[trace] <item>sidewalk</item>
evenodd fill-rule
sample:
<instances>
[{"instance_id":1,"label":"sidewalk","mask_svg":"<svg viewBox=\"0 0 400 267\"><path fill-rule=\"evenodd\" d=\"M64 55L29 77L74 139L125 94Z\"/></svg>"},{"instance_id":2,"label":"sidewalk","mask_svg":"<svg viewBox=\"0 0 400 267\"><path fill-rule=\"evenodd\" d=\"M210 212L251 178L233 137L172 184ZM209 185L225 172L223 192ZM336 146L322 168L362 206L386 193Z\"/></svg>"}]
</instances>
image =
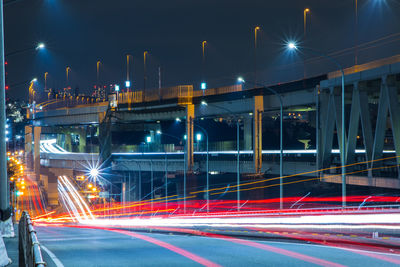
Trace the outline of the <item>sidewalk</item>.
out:
<instances>
[{"instance_id":1,"label":"sidewalk","mask_svg":"<svg viewBox=\"0 0 400 267\"><path fill-rule=\"evenodd\" d=\"M12 264L6 266L18 267L19 266L19 262L18 257L19 259L18 244L18 226L16 223L14 226L15 237L11 238L3 238L6 248L8 255L8 257L12 260Z\"/></svg>"}]
</instances>

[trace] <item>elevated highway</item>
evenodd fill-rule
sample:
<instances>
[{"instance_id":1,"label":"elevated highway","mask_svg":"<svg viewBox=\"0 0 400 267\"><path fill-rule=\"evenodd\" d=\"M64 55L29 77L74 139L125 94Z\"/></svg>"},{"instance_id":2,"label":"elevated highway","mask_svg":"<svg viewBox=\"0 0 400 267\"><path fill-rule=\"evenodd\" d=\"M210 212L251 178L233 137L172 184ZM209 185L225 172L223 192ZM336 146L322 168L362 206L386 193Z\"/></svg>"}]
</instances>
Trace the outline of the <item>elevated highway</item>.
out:
<instances>
[{"instance_id":1,"label":"elevated highway","mask_svg":"<svg viewBox=\"0 0 400 267\"><path fill-rule=\"evenodd\" d=\"M228 87L197 91L191 86L180 86L147 91L128 92L110 96L109 101L97 103L83 103L66 99L65 108L51 109L51 105L35 114L32 126L26 128L26 151L37 174L37 179L41 179L41 169L71 170L79 173L88 162L98 162L124 178L138 172L157 173L158 178L180 176L186 171L191 175L207 172L206 134L209 136L209 172L213 174L236 173L238 164L241 174L264 174L277 175L279 171L279 149L273 141L280 134L278 128L280 101L266 88L246 88L239 84ZM336 73L270 87L282 96L284 111L284 175L302 174L337 184L341 150L349 167L348 184L399 188L400 124L399 98L400 78L400 56L356 67L345 71L346 95L346 148L339 147L341 136L336 133L341 131L340 80ZM55 144L64 151L40 151L40 140L56 139ZM235 125L239 125L239 148L237 144ZM129 144L125 143L126 136L132 136ZM306 135L299 134L305 129Z\"/></svg>"}]
</instances>

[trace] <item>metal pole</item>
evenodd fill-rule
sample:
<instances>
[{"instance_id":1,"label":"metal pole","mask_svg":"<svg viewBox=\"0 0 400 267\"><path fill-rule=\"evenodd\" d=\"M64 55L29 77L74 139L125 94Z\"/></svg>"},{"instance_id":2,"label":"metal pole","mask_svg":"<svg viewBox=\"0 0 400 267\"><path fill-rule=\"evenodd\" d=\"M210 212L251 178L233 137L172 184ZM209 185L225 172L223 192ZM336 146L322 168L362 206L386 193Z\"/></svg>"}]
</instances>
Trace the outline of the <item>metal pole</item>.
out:
<instances>
[{"instance_id":1,"label":"metal pole","mask_svg":"<svg viewBox=\"0 0 400 267\"><path fill-rule=\"evenodd\" d=\"M316 172L318 178L320 177L319 174L319 88L317 85L316 90Z\"/></svg>"},{"instance_id":2,"label":"metal pole","mask_svg":"<svg viewBox=\"0 0 400 267\"><path fill-rule=\"evenodd\" d=\"M154 196L153 198L154 193L153 195L154 181L153 167L153 163L152 160L150 161L151 167L151 190L150 194L151 202L151 211L153 211L153 202Z\"/></svg>"},{"instance_id":3,"label":"metal pole","mask_svg":"<svg viewBox=\"0 0 400 267\"><path fill-rule=\"evenodd\" d=\"M206 163L206 167L207 175L206 173L207 186L206 191L207 189L207 214L209 211L209 141L208 134L206 135L207 141L206 139L207 143L206 145L207 151Z\"/></svg>"},{"instance_id":4,"label":"metal pole","mask_svg":"<svg viewBox=\"0 0 400 267\"><path fill-rule=\"evenodd\" d=\"M165 152L165 163L164 167L165 171L165 208L167 211L168 207L168 185L167 174L168 176L167 167L167 155Z\"/></svg>"},{"instance_id":5,"label":"metal pole","mask_svg":"<svg viewBox=\"0 0 400 267\"><path fill-rule=\"evenodd\" d=\"M0 199L1 221L7 221L10 217L11 213L10 212L9 187L9 183L7 173L7 163L5 133L6 118L5 105L5 70L4 47L4 40L3 7L3 1L0 1L0 66L0 171L1 169L0 178ZM8 232L8 229L0 229L4 232ZM10 226L12 230L12 225L10 225ZM1 225L4 227L8 227Z\"/></svg>"},{"instance_id":6,"label":"metal pole","mask_svg":"<svg viewBox=\"0 0 400 267\"><path fill-rule=\"evenodd\" d=\"M142 184L141 169L140 167L139 174L139 201L143 200L142 199L142 191L141 193L142 189L141 186Z\"/></svg>"},{"instance_id":7,"label":"metal pole","mask_svg":"<svg viewBox=\"0 0 400 267\"><path fill-rule=\"evenodd\" d=\"M184 152L184 165L185 163L184 170L184 213L186 213L186 171L187 165L186 163L187 159L186 152L187 140L185 141Z\"/></svg>"},{"instance_id":8,"label":"metal pole","mask_svg":"<svg viewBox=\"0 0 400 267\"><path fill-rule=\"evenodd\" d=\"M342 207L345 208L346 206L346 176L345 155L345 148L346 144L345 137L345 86L344 73L343 69L341 69L342 79L341 78L342 88L342 129L341 133L342 137L341 161L342 167Z\"/></svg>"},{"instance_id":9,"label":"metal pole","mask_svg":"<svg viewBox=\"0 0 400 267\"><path fill-rule=\"evenodd\" d=\"M237 119L237 126L236 124L237 130L237 210L240 211L240 139L239 141L240 136L239 119Z\"/></svg>"},{"instance_id":10,"label":"metal pole","mask_svg":"<svg viewBox=\"0 0 400 267\"><path fill-rule=\"evenodd\" d=\"M280 95L277 96L279 96L280 104L280 209L283 209L283 186L282 182L283 178L283 105L282 100Z\"/></svg>"}]
</instances>

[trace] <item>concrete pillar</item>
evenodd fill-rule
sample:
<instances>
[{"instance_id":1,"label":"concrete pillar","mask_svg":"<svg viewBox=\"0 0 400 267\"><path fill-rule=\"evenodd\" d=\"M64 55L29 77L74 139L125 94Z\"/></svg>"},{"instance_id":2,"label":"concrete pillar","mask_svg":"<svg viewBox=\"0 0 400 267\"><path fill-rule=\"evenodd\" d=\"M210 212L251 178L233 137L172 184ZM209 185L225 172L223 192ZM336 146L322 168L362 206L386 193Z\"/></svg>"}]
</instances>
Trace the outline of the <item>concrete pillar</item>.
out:
<instances>
[{"instance_id":1,"label":"concrete pillar","mask_svg":"<svg viewBox=\"0 0 400 267\"><path fill-rule=\"evenodd\" d=\"M252 148L252 126L253 120L252 122L252 117L247 117L245 118L244 119L244 137L243 135L244 141L244 145L243 150L251 150Z\"/></svg>"},{"instance_id":2,"label":"concrete pillar","mask_svg":"<svg viewBox=\"0 0 400 267\"><path fill-rule=\"evenodd\" d=\"M253 136L253 149L254 157L253 155L255 169L255 173L260 173L262 168L262 114L264 110L263 97L264 96L255 96L254 99L254 110L253 114L254 118L254 122L253 127L254 125Z\"/></svg>"},{"instance_id":3,"label":"concrete pillar","mask_svg":"<svg viewBox=\"0 0 400 267\"><path fill-rule=\"evenodd\" d=\"M40 144L41 132L42 128L40 127L34 127L34 153L33 157L34 161L34 170L37 182L38 181L40 180Z\"/></svg>"},{"instance_id":4,"label":"concrete pillar","mask_svg":"<svg viewBox=\"0 0 400 267\"><path fill-rule=\"evenodd\" d=\"M59 133L57 133L56 142L57 146L58 144L59 146L64 148L63 141L63 134Z\"/></svg>"},{"instance_id":5,"label":"concrete pillar","mask_svg":"<svg viewBox=\"0 0 400 267\"><path fill-rule=\"evenodd\" d=\"M72 142L71 133L68 131L64 133L65 138L65 142L64 149L70 152L72 152Z\"/></svg>"},{"instance_id":6,"label":"concrete pillar","mask_svg":"<svg viewBox=\"0 0 400 267\"><path fill-rule=\"evenodd\" d=\"M111 121L109 116L106 116L106 114L100 113L99 116L99 121L101 122L99 125L99 132L98 134L100 147L99 150L101 157L102 162L104 162L108 160L111 156L112 152L112 148L111 127Z\"/></svg>"},{"instance_id":7,"label":"concrete pillar","mask_svg":"<svg viewBox=\"0 0 400 267\"><path fill-rule=\"evenodd\" d=\"M28 168L33 169L33 163L32 148L33 134L32 127L30 126L25 126L25 157L27 165Z\"/></svg>"},{"instance_id":8,"label":"concrete pillar","mask_svg":"<svg viewBox=\"0 0 400 267\"><path fill-rule=\"evenodd\" d=\"M86 151L86 141L87 133L86 128L84 128L79 130L79 153L85 153Z\"/></svg>"},{"instance_id":9,"label":"concrete pillar","mask_svg":"<svg viewBox=\"0 0 400 267\"><path fill-rule=\"evenodd\" d=\"M187 166L189 171L193 170L194 160L194 153L193 155L194 149L194 133L193 135L194 129L194 122L193 122L195 117L194 112L194 105L192 104L188 104L186 110L186 133L187 137L186 148L186 152Z\"/></svg>"}]
</instances>

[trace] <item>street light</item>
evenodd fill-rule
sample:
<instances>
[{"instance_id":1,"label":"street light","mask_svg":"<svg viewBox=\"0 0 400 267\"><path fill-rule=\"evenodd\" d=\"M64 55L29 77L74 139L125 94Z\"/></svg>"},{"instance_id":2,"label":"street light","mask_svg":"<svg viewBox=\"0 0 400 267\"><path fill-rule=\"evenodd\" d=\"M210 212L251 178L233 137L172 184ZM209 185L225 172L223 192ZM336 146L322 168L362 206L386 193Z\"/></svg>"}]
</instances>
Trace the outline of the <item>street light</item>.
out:
<instances>
[{"instance_id":1,"label":"street light","mask_svg":"<svg viewBox=\"0 0 400 267\"><path fill-rule=\"evenodd\" d=\"M44 47L46 47L44 43L40 42L42 43L40 43L37 45L36 50L41 50L46 48Z\"/></svg>"},{"instance_id":2,"label":"street light","mask_svg":"<svg viewBox=\"0 0 400 267\"><path fill-rule=\"evenodd\" d=\"M28 48L23 49L15 51L5 54L5 58L6 56L7 58L11 56L20 54L31 51L37 50L44 50L46 47L44 43L38 43L38 44L32 47L32 46Z\"/></svg>"},{"instance_id":3,"label":"street light","mask_svg":"<svg viewBox=\"0 0 400 267\"><path fill-rule=\"evenodd\" d=\"M150 136L146 136L146 143L148 143L148 144L152 142L152 137Z\"/></svg>"},{"instance_id":4,"label":"street light","mask_svg":"<svg viewBox=\"0 0 400 267\"><path fill-rule=\"evenodd\" d=\"M205 50L207 43L208 42L204 40L202 43L202 76L201 89L204 90L205 90L207 86L206 87L205 76L204 78L205 74ZM203 90L203 94L204 96L204 92Z\"/></svg>"},{"instance_id":5,"label":"street light","mask_svg":"<svg viewBox=\"0 0 400 267\"><path fill-rule=\"evenodd\" d=\"M226 111L236 117L237 140L236 149L237 147L237 209L239 212L240 208L240 132L239 117L238 117L230 110L226 108L222 107L212 104L209 105ZM201 100L201 105L206 106L208 106L208 104L205 100ZM240 83L244 83L244 79L241 77L239 77L238 80Z\"/></svg>"},{"instance_id":6,"label":"street light","mask_svg":"<svg viewBox=\"0 0 400 267\"><path fill-rule=\"evenodd\" d=\"M196 139L197 141L201 141L202 140L202 136L199 132L197 135L196 133Z\"/></svg>"},{"instance_id":7,"label":"street light","mask_svg":"<svg viewBox=\"0 0 400 267\"><path fill-rule=\"evenodd\" d=\"M345 138L345 80L344 76L345 76L343 68L341 64L337 60L330 56L319 51L306 47L301 47L301 49L306 50L316 55L323 57L327 59L338 67L341 73L342 100L341 98L342 105L341 128L342 126L341 133L342 145L341 153L341 157L342 187L342 207L345 208L346 206L346 177L345 154L345 143L346 145ZM294 51L299 50L295 42L288 42L287 46L289 50Z\"/></svg>"},{"instance_id":8,"label":"street light","mask_svg":"<svg viewBox=\"0 0 400 267\"><path fill-rule=\"evenodd\" d=\"M184 158L183 162L184 180L184 211L186 214L186 170L187 166L186 161L186 150L184 147ZM168 208L168 192L167 169L167 153L165 153L165 202L166 200L165 205L166 211ZM166 136L171 137L179 141L180 142L182 141L179 137L161 132L162 131L158 130L157 129L156 134L161 135L161 134ZM187 136L185 134L184 138L185 142L186 145Z\"/></svg>"},{"instance_id":9,"label":"street light","mask_svg":"<svg viewBox=\"0 0 400 267\"><path fill-rule=\"evenodd\" d=\"M147 70L146 66L147 68L147 63L148 51L144 51L144 77L143 92L144 95L145 93L146 87L147 75L146 70Z\"/></svg>"},{"instance_id":10,"label":"street light","mask_svg":"<svg viewBox=\"0 0 400 267\"><path fill-rule=\"evenodd\" d=\"M254 29L254 61L255 73L255 77L254 82L256 85L257 81L257 43L258 31L259 31L262 29L258 26L257 25Z\"/></svg>"},{"instance_id":11,"label":"street light","mask_svg":"<svg viewBox=\"0 0 400 267\"><path fill-rule=\"evenodd\" d=\"M66 68L66 72L67 86L68 88L69 80L69 74L71 70L71 69L68 65Z\"/></svg>"},{"instance_id":12,"label":"street light","mask_svg":"<svg viewBox=\"0 0 400 267\"><path fill-rule=\"evenodd\" d=\"M304 37L306 36L307 28L307 14L310 13L310 9L309 8L305 8L303 14L304 12L304 18L303 23L304 21Z\"/></svg>"},{"instance_id":13,"label":"street light","mask_svg":"<svg viewBox=\"0 0 400 267\"><path fill-rule=\"evenodd\" d=\"M209 138L208 133L204 128L197 124L193 123L194 126L199 128L205 134L206 138L206 178L206 190L207 212L209 212ZM196 137L196 138L199 142L201 139L201 134L197 134ZM200 140L199 139L200 137Z\"/></svg>"},{"instance_id":14,"label":"street light","mask_svg":"<svg viewBox=\"0 0 400 267\"><path fill-rule=\"evenodd\" d=\"M278 97L280 104L280 177L279 181L280 201L280 209L283 209L283 158L283 105L282 96L279 94L273 89L265 86L261 84L254 84L256 85L260 85L264 88L271 92L276 96ZM238 82L245 83L244 79L242 77L238 77ZM291 43L290 47L295 47L295 43Z\"/></svg>"}]
</instances>

